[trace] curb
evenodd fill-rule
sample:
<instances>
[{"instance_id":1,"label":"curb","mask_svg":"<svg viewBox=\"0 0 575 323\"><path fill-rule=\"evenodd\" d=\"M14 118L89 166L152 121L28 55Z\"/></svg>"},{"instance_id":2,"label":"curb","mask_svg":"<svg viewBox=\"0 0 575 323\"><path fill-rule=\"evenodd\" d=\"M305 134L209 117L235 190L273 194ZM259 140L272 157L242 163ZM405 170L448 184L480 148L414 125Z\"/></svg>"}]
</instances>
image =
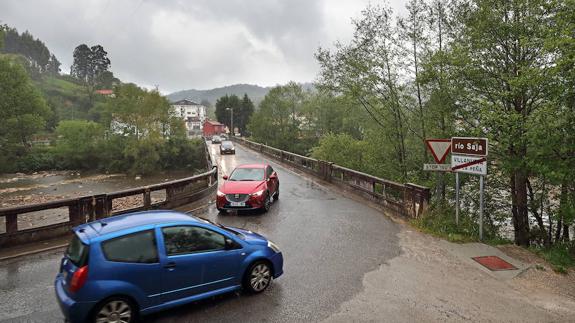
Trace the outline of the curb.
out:
<instances>
[{"instance_id":1,"label":"curb","mask_svg":"<svg viewBox=\"0 0 575 323\"><path fill-rule=\"evenodd\" d=\"M1 257L0 256L0 261L4 261L13 259L21 257L35 254L53 250L62 248L67 246L69 244L65 243L67 244L61 244L49 247L38 249L27 251L22 252L12 255Z\"/></svg>"}]
</instances>

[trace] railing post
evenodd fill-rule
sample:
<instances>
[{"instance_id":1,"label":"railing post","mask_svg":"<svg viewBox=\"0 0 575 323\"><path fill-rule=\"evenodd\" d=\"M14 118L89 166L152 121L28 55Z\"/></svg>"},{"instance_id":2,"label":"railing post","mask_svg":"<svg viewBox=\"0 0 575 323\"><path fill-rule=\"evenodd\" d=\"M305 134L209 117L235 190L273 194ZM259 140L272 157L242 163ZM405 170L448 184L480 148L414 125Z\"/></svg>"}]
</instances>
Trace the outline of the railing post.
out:
<instances>
[{"instance_id":1,"label":"railing post","mask_svg":"<svg viewBox=\"0 0 575 323\"><path fill-rule=\"evenodd\" d=\"M68 207L69 213L69 219L70 223L74 226L81 224L85 222L85 217L84 220L82 216L83 214L83 206L82 199L77 199L76 202Z\"/></svg>"},{"instance_id":2,"label":"railing post","mask_svg":"<svg viewBox=\"0 0 575 323\"><path fill-rule=\"evenodd\" d=\"M18 225L17 218L18 214L9 214L5 216L6 221L5 223L6 229L6 233L10 234L11 233L16 233L18 230Z\"/></svg>"},{"instance_id":3,"label":"railing post","mask_svg":"<svg viewBox=\"0 0 575 323\"><path fill-rule=\"evenodd\" d=\"M101 219L106 217L109 215L109 211L107 207L107 195L103 194L102 195L98 195L94 197L95 201L94 210L95 219Z\"/></svg>"},{"instance_id":4,"label":"railing post","mask_svg":"<svg viewBox=\"0 0 575 323\"><path fill-rule=\"evenodd\" d=\"M149 210L151 206L151 196L150 189L147 187L146 186L144 193L143 198L144 196L144 206L145 210Z\"/></svg>"}]
</instances>

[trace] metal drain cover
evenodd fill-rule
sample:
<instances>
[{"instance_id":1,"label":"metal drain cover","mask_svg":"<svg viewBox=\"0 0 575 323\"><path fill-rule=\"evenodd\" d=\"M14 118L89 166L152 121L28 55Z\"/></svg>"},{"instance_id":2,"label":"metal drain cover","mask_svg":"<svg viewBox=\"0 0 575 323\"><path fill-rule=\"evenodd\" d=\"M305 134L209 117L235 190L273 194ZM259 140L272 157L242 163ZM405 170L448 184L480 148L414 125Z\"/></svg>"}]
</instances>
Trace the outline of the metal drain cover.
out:
<instances>
[{"instance_id":1,"label":"metal drain cover","mask_svg":"<svg viewBox=\"0 0 575 323\"><path fill-rule=\"evenodd\" d=\"M517 270L517 268L508 262L496 256L481 256L479 257L472 257L473 261L474 260L488 269L492 271L515 270Z\"/></svg>"}]
</instances>

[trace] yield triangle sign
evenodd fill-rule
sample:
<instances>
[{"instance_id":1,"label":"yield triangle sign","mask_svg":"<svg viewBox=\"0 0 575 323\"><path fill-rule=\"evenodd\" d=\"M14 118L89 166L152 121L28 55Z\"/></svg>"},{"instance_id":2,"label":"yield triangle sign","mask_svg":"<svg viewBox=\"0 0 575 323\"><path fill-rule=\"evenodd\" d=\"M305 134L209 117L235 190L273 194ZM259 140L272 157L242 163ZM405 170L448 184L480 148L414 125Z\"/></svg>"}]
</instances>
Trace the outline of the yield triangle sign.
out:
<instances>
[{"instance_id":1,"label":"yield triangle sign","mask_svg":"<svg viewBox=\"0 0 575 323\"><path fill-rule=\"evenodd\" d=\"M450 151L451 145L451 139L426 139L426 143L432 154L436 162L440 164L444 162L447 156Z\"/></svg>"}]
</instances>

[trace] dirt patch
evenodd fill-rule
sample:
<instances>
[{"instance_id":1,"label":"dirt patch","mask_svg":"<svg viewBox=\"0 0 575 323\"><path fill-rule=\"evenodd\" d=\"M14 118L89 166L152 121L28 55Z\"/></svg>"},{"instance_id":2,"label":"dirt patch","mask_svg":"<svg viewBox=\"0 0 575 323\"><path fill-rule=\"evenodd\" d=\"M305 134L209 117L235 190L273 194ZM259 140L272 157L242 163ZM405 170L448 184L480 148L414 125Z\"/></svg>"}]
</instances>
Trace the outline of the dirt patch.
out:
<instances>
[{"instance_id":1,"label":"dirt patch","mask_svg":"<svg viewBox=\"0 0 575 323\"><path fill-rule=\"evenodd\" d=\"M518 287L527 289L531 288L536 289L542 292L546 292L565 296L575 300L575 270L570 269L567 274L562 274L554 272L552 268L544 259L524 248L514 245L502 245L496 247L511 257L532 265L532 267L514 279L512 283Z\"/></svg>"}]
</instances>

